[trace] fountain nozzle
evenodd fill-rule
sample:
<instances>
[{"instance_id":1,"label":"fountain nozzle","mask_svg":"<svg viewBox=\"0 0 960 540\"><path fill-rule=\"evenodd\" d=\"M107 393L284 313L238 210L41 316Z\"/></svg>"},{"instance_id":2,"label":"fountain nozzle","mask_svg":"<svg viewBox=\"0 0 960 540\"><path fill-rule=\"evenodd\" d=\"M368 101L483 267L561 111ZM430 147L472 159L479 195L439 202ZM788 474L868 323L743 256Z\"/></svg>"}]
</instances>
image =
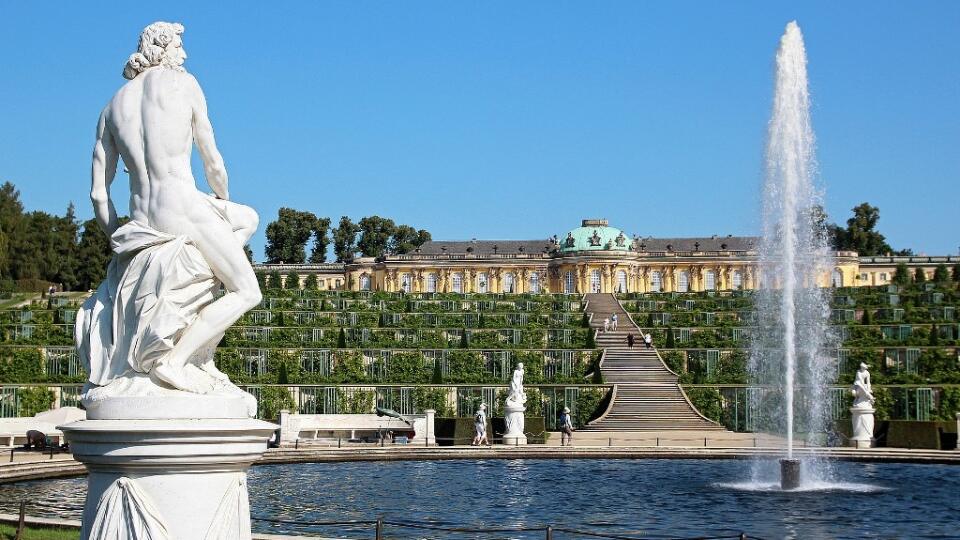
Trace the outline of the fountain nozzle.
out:
<instances>
[{"instance_id":1,"label":"fountain nozzle","mask_svg":"<svg viewBox=\"0 0 960 540\"><path fill-rule=\"evenodd\" d=\"M780 459L781 473L781 490L790 490L797 489L800 485L800 460L789 458Z\"/></svg>"}]
</instances>

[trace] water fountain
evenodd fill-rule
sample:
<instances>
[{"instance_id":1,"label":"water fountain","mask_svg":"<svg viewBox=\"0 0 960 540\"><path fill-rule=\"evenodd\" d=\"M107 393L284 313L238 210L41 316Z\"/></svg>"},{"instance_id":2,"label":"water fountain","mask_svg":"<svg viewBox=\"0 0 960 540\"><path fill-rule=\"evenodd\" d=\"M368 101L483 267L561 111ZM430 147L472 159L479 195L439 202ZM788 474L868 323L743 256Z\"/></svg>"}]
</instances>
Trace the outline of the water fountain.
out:
<instances>
[{"instance_id":1,"label":"water fountain","mask_svg":"<svg viewBox=\"0 0 960 540\"><path fill-rule=\"evenodd\" d=\"M816 167L806 66L807 62L802 33L796 22L789 22L782 37L776 57L775 90L766 151L766 178L763 189L763 235L760 249L761 287L757 301L758 331L751 354L751 367L759 382L781 387L783 395L776 405L780 410L762 411L776 420L786 439L787 455L781 462L781 488L794 489L817 473L815 467L794 458L794 435L799 423L807 433L823 432L825 427L825 375L830 372L826 351L829 341L829 289L820 287L822 277L830 272L830 255L820 216L820 195L813 182ZM797 399L797 389L802 389L802 400Z\"/></svg>"}]
</instances>

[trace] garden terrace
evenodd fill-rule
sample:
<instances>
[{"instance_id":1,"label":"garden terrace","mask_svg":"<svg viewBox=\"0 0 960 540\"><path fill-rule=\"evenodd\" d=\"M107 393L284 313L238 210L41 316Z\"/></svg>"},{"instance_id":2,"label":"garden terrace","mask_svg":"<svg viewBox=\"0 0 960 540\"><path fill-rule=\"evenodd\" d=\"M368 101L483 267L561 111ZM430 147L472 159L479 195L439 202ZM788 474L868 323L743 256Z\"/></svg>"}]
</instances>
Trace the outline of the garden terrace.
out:
<instances>
[{"instance_id":1,"label":"garden terrace","mask_svg":"<svg viewBox=\"0 0 960 540\"><path fill-rule=\"evenodd\" d=\"M903 286L834 288L831 319L838 345L835 351L835 370L832 407L837 418L845 417L851 399L847 390L860 363L864 362L873 367L871 372L878 399L878 419L952 419L960 404L960 323L958 316L960 296L954 283L920 283ZM753 429L754 423L745 421L749 403L772 390L748 385L749 376L747 368L751 336L754 329L753 292L720 292L643 294L619 295L621 302L641 328L651 333L665 362L678 374L691 399L705 415L724 422L731 429Z\"/></svg>"}]
</instances>

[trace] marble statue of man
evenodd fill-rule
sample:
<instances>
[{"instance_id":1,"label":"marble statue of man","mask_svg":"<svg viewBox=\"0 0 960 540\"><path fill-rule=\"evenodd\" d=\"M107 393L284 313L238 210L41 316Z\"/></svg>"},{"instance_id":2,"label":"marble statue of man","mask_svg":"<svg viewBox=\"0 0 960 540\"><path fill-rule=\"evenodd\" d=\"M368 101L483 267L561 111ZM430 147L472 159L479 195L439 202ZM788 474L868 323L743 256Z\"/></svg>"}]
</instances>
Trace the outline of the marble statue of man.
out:
<instances>
[{"instance_id":1,"label":"marble statue of man","mask_svg":"<svg viewBox=\"0 0 960 540\"><path fill-rule=\"evenodd\" d=\"M857 372L855 378L851 391L854 396L854 400L853 407L863 409L871 409L875 399L872 390L868 368L865 363L861 363Z\"/></svg>"},{"instance_id":2,"label":"marble statue of man","mask_svg":"<svg viewBox=\"0 0 960 540\"><path fill-rule=\"evenodd\" d=\"M506 401L508 402L512 402L518 405L524 405L526 401L526 395L523 388L523 382L524 368L522 363L518 363L512 375L509 392Z\"/></svg>"},{"instance_id":3,"label":"marble statue of man","mask_svg":"<svg viewBox=\"0 0 960 540\"><path fill-rule=\"evenodd\" d=\"M155 386L201 394L215 392L230 382L213 366L212 351L229 326L261 301L259 286L243 248L257 227L258 215L250 208L230 201L225 165L215 142L204 95L196 79L184 69L183 25L158 21L143 29L137 51L130 56L122 75L128 79L106 106L99 118L93 155L91 196L97 220L110 239L115 254L106 279L78 316L75 333L79 353L88 369L90 386L105 386L118 379L148 378ZM130 193L129 222L121 226L110 193L120 157L129 175ZM198 191L191 169L191 152L196 143L212 195Z\"/></svg>"}]
</instances>

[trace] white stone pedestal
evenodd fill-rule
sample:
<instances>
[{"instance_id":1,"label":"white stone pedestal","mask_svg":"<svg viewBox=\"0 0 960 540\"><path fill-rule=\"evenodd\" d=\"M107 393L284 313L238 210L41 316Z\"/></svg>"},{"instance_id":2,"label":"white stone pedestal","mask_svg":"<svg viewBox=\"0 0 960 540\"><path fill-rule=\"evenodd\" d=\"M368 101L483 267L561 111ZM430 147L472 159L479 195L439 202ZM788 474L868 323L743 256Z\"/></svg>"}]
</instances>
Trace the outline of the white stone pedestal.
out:
<instances>
[{"instance_id":1,"label":"white stone pedestal","mask_svg":"<svg viewBox=\"0 0 960 540\"><path fill-rule=\"evenodd\" d=\"M850 446L858 448L869 448L873 447L874 419L875 408L862 408L850 407L853 435L850 440Z\"/></svg>"},{"instance_id":2,"label":"white stone pedestal","mask_svg":"<svg viewBox=\"0 0 960 540\"><path fill-rule=\"evenodd\" d=\"M504 408L505 414L506 433L503 436L503 444L508 445L527 445L527 439L524 433L524 417L525 407L521 405L516 405L512 404L508 401Z\"/></svg>"},{"instance_id":3,"label":"white stone pedestal","mask_svg":"<svg viewBox=\"0 0 960 540\"><path fill-rule=\"evenodd\" d=\"M435 421L436 411L433 409L428 409L424 411L425 415L424 430L424 444L427 446L436 446L435 425Z\"/></svg>"},{"instance_id":4,"label":"white stone pedestal","mask_svg":"<svg viewBox=\"0 0 960 540\"><path fill-rule=\"evenodd\" d=\"M83 517L82 539L140 540L145 539L238 539L251 539L249 506L245 472L267 450L266 442L277 427L267 422L245 418L209 418L205 419L104 419L86 420L60 426L71 446L74 458L85 464L89 472L87 497Z\"/></svg>"}]
</instances>

